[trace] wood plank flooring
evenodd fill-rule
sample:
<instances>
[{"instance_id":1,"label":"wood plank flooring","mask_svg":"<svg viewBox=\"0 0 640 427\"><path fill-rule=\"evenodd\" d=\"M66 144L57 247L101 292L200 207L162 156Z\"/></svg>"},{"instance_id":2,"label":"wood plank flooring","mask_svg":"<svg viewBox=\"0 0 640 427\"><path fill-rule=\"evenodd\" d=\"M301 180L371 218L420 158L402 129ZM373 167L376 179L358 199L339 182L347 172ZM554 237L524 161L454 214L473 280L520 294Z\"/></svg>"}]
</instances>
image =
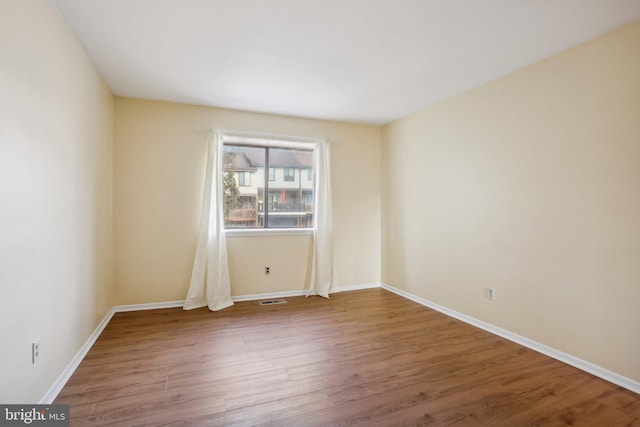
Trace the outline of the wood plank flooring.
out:
<instances>
[{"instance_id":1,"label":"wood plank flooring","mask_svg":"<svg viewBox=\"0 0 640 427\"><path fill-rule=\"evenodd\" d=\"M381 289L337 293L328 300L317 297L287 298L288 304L261 306L256 301L239 303L222 311L166 309L116 314L55 401L70 404L71 425L270 426L407 426L411 425L464 426L640 426L640 396L584 372Z\"/></svg>"}]
</instances>

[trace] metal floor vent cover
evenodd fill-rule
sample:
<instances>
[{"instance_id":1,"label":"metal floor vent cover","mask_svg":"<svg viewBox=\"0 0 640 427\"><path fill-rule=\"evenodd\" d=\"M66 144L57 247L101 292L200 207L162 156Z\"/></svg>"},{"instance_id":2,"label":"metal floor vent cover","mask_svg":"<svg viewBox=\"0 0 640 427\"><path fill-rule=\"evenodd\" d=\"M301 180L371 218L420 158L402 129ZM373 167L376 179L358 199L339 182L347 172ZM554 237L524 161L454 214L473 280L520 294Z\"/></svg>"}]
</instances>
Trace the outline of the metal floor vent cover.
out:
<instances>
[{"instance_id":1,"label":"metal floor vent cover","mask_svg":"<svg viewBox=\"0 0 640 427\"><path fill-rule=\"evenodd\" d=\"M266 305L283 304L287 303L286 299L274 299L270 300L266 300L260 301L260 305Z\"/></svg>"}]
</instances>

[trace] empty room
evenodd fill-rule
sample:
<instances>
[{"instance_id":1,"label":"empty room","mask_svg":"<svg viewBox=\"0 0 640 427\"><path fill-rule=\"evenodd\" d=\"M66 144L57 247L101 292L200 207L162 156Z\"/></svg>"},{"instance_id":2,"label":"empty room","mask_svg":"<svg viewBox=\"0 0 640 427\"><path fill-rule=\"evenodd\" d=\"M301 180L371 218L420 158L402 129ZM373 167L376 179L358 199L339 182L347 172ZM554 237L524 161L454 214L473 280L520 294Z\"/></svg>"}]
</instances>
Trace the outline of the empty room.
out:
<instances>
[{"instance_id":1,"label":"empty room","mask_svg":"<svg viewBox=\"0 0 640 427\"><path fill-rule=\"evenodd\" d=\"M0 425L105 425L300 426L369 425L550 426L640 426L640 0L335 1L285 0L1 0L0 7Z\"/></svg>"}]
</instances>

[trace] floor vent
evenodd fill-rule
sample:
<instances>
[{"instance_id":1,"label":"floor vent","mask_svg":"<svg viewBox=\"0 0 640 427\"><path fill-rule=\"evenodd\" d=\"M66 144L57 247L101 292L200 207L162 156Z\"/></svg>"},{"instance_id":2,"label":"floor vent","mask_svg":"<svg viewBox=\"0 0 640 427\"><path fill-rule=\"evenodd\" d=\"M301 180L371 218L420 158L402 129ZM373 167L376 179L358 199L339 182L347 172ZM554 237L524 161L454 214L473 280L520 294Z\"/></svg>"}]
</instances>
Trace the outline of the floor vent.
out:
<instances>
[{"instance_id":1,"label":"floor vent","mask_svg":"<svg viewBox=\"0 0 640 427\"><path fill-rule=\"evenodd\" d=\"M287 303L286 299L274 299L270 300L266 300L260 301L260 305L266 305L283 304Z\"/></svg>"}]
</instances>

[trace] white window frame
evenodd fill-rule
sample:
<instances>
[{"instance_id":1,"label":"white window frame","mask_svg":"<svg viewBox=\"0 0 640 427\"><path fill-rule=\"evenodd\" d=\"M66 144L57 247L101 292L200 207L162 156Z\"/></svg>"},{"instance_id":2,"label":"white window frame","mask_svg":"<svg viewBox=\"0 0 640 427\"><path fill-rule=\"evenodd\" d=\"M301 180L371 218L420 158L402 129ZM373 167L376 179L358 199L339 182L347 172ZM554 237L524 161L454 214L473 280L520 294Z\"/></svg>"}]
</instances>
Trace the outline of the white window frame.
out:
<instances>
[{"instance_id":1,"label":"white window frame","mask_svg":"<svg viewBox=\"0 0 640 427\"><path fill-rule=\"evenodd\" d=\"M314 152L314 157L318 140L310 138L286 136L276 136L257 134L245 134L241 132L223 132L223 145L250 146L258 146L274 148L310 150ZM225 235L229 237L248 237L264 235L265 236L276 236L313 235L313 228L307 228L297 227L295 228L225 228ZM265 201L267 199L265 194Z\"/></svg>"}]
</instances>

